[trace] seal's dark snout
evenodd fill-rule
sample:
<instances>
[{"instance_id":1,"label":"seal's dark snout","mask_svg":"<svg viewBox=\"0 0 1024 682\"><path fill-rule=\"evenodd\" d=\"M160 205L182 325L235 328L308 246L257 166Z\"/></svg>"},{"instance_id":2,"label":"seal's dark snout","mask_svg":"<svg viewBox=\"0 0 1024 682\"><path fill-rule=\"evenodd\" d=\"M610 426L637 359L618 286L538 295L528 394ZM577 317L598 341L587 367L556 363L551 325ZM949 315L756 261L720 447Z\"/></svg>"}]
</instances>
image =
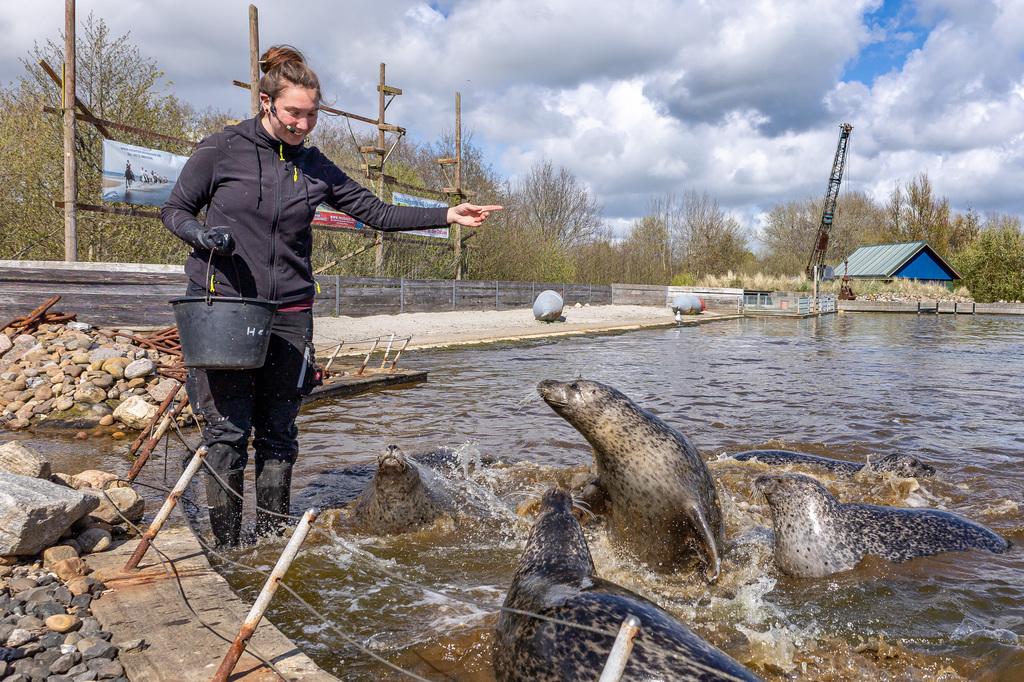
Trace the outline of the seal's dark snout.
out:
<instances>
[{"instance_id":1,"label":"seal's dark snout","mask_svg":"<svg viewBox=\"0 0 1024 682\"><path fill-rule=\"evenodd\" d=\"M763 494L767 494L775 490L781 479L777 475L771 474L764 474L756 478L754 482L755 487Z\"/></svg>"},{"instance_id":2,"label":"seal's dark snout","mask_svg":"<svg viewBox=\"0 0 1024 682\"><path fill-rule=\"evenodd\" d=\"M559 488L550 488L544 495L542 499L540 508L541 512L550 511L556 511L571 512L572 506L572 498L570 493L563 489Z\"/></svg>"},{"instance_id":3,"label":"seal's dark snout","mask_svg":"<svg viewBox=\"0 0 1024 682\"><path fill-rule=\"evenodd\" d=\"M564 383L552 380L542 380L537 385L537 390L541 397L552 407L563 406L568 402Z\"/></svg>"},{"instance_id":4,"label":"seal's dark snout","mask_svg":"<svg viewBox=\"0 0 1024 682\"><path fill-rule=\"evenodd\" d=\"M404 453L399 446L392 444L386 447L378 456L378 470L403 470L405 466L405 457Z\"/></svg>"}]
</instances>

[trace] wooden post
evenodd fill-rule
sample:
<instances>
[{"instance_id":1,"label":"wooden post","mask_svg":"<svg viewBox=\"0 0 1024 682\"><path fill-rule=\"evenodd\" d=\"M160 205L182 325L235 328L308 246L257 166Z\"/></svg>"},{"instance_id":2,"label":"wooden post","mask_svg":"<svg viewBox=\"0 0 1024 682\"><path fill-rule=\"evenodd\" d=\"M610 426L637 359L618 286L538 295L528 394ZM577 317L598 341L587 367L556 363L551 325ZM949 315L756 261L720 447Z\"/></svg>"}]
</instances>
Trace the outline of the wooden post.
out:
<instances>
[{"instance_id":1,"label":"wooden post","mask_svg":"<svg viewBox=\"0 0 1024 682\"><path fill-rule=\"evenodd\" d=\"M259 85L260 78L259 53L258 8L254 5L249 5L249 12L250 65L250 79L251 83L250 94L251 113L253 117L258 115L260 108Z\"/></svg>"},{"instance_id":2,"label":"wooden post","mask_svg":"<svg viewBox=\"0 0 1024 682\"><path fill-rule=\"evenodd\" d=\"M77 193L77 173L75 149L75 112L76 90L75 67L76 63L75 52L76 35L75 0L65 0L65 50L62 106L63 110L64 146L64 215L65 237L65 262L77 262L77 217L76 213Z\"/></svg>"},{"instance_id":3,"label":"wooden post","mask_svg":"<svg viewBox=\"0 0 1024 682\"><path fill-rule=\"evenodd\" d=\"M379 73L379 104L377 150L383 150L385 143L385 120L386 100L385 85L386 81L385 74L386 64L381 61ZM377 232L375 248L375 277L383 277L383 236L382 232ZM384 200L384 158L380 155L380 165L378 172L377 195L379 199ZM369 162L367 167L369 171Z\"/></svg>"},{"instance_id":4,"label":"wooden post","mask_svg":"<svg viewBox=\"0 0 1024 682\"><path fill-rule=\"evenodd\" d=\"M457 201L461 201L461 120L461 94L456 91L455 151L455 188L457 192ZM462 275L462 244L461 225L457 223L453 224L454 232L455 269L454 278L461 281Z\"/></svg>"}]
</instances>

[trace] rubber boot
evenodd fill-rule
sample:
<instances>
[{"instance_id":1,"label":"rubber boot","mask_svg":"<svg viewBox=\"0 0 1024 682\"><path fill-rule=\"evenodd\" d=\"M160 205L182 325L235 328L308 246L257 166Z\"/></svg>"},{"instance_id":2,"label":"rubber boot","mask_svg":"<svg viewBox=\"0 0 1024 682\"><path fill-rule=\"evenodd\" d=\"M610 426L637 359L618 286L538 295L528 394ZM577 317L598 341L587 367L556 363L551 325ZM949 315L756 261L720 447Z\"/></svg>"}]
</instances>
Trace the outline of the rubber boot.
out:
<instances>
[{"instance_id":1,"label":"rubber boot","mask_svg":"<svg viewBox=\"0 0 1024 682\"><path fill-rule=\"evenodd\" d=\"M292 469L292 464L281 460L268 459L256 474L256 491L257 509L255 529L256 535L281 534L288 521L284 516L289 515L290 503L290 488Z\"/></svg>"},{"instance_id":2,"label":"rubber boot","mask_svg":"<svg viewBox=\"0 0 1024 682\"><path fill-rule=\"evenodd\" d=\"M243 491L244 479L244 472L235 472L220 474L231 490L225 489L219 481L210 473L206 474L206 486L210 523L218 548L225 547L234 547L238 545L240 536L243 502L241 495Z\"/></svg>"}]
</instances>

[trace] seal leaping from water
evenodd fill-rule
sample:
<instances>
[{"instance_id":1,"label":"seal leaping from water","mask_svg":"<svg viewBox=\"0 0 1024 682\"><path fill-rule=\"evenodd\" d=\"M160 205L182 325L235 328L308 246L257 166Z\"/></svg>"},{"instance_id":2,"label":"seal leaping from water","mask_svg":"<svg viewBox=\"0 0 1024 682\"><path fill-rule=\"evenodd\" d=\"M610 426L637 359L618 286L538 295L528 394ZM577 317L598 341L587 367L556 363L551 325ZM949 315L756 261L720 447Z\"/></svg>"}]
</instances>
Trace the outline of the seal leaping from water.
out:
<instances>
[{"instance_id":1,"label":"seal leaping from water","mask_svg":"<svg viewBox=\"0 0 1024 682\"><path fill-rule=\"evenodd\" d=\"M982 550L997 553L1005 552L1010 546L1005 539L980 524L948 512L840 502L817 480L800 474L766 474L755 479L755 486L766 496L774 523L776 561L784 572L794 577L821 577L854 568L867 554L874 554L896 563L949 551Z\"/></svg>"},{"instance_id":2,"label":"seal leaping from water","mask_svg":"<svg viewBox=\"0 0 1024 682\"><path fill-rule=\"evenodd\" d=\"M687 437L657 417L641 408L618 390L595 381L578 379L570 382L540 381L537 391L549 405L583 435L594 448L600 489L608 502L611 533L614 542L655 570L668 572L690 559L689 543L694 543L706 565L706 575L711 582L717 579L724 540L724 526L717 492L709 468Z\"/></svg>"},{"instance_id":3,"label":"seal leaping from water","mask_svg":"<svg viewBox=\"0 0 1024 682\"><path fill-rule=\"evenodd\" d=\"M493 664L498 682L591 682L599 678L622 622L632 615L640 620L640 629L622 676L622 680L727 681L753 682L761 679L741 664L697 636L679 620L650 601L622 587L598 577L579 522L572 513L570 496L566 491L555 488L546 493L503 606L507 609L500 613L494 637ZM543 620L521 612L537 613Z\"/></svg>"}]
</instances>

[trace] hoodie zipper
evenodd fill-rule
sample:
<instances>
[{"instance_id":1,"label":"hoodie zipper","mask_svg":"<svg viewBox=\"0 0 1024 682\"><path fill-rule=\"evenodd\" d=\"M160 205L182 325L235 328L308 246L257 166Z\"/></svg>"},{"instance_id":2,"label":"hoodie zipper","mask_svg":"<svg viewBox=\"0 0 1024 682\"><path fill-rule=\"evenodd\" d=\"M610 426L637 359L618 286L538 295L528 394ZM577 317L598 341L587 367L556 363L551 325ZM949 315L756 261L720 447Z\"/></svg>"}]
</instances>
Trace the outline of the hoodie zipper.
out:
<instances>
[{"instance_id":1,"label":"hoodie zipper","mask_svg":"<svg viewBox=\"0 0 1024 682\"><path fill-rule=\"evenodd\" d=\"M277 283L276 256L281 204L281 173L275 171L274 175L275 181L275 194L274 214L271 229L270 242L271 246L270 251L270 259L269 266L271 273L270 300L277 300ZM279 155L281 160L284 161L283 150L283 144L279 144Z\"/></svg>"}]
</instances>

